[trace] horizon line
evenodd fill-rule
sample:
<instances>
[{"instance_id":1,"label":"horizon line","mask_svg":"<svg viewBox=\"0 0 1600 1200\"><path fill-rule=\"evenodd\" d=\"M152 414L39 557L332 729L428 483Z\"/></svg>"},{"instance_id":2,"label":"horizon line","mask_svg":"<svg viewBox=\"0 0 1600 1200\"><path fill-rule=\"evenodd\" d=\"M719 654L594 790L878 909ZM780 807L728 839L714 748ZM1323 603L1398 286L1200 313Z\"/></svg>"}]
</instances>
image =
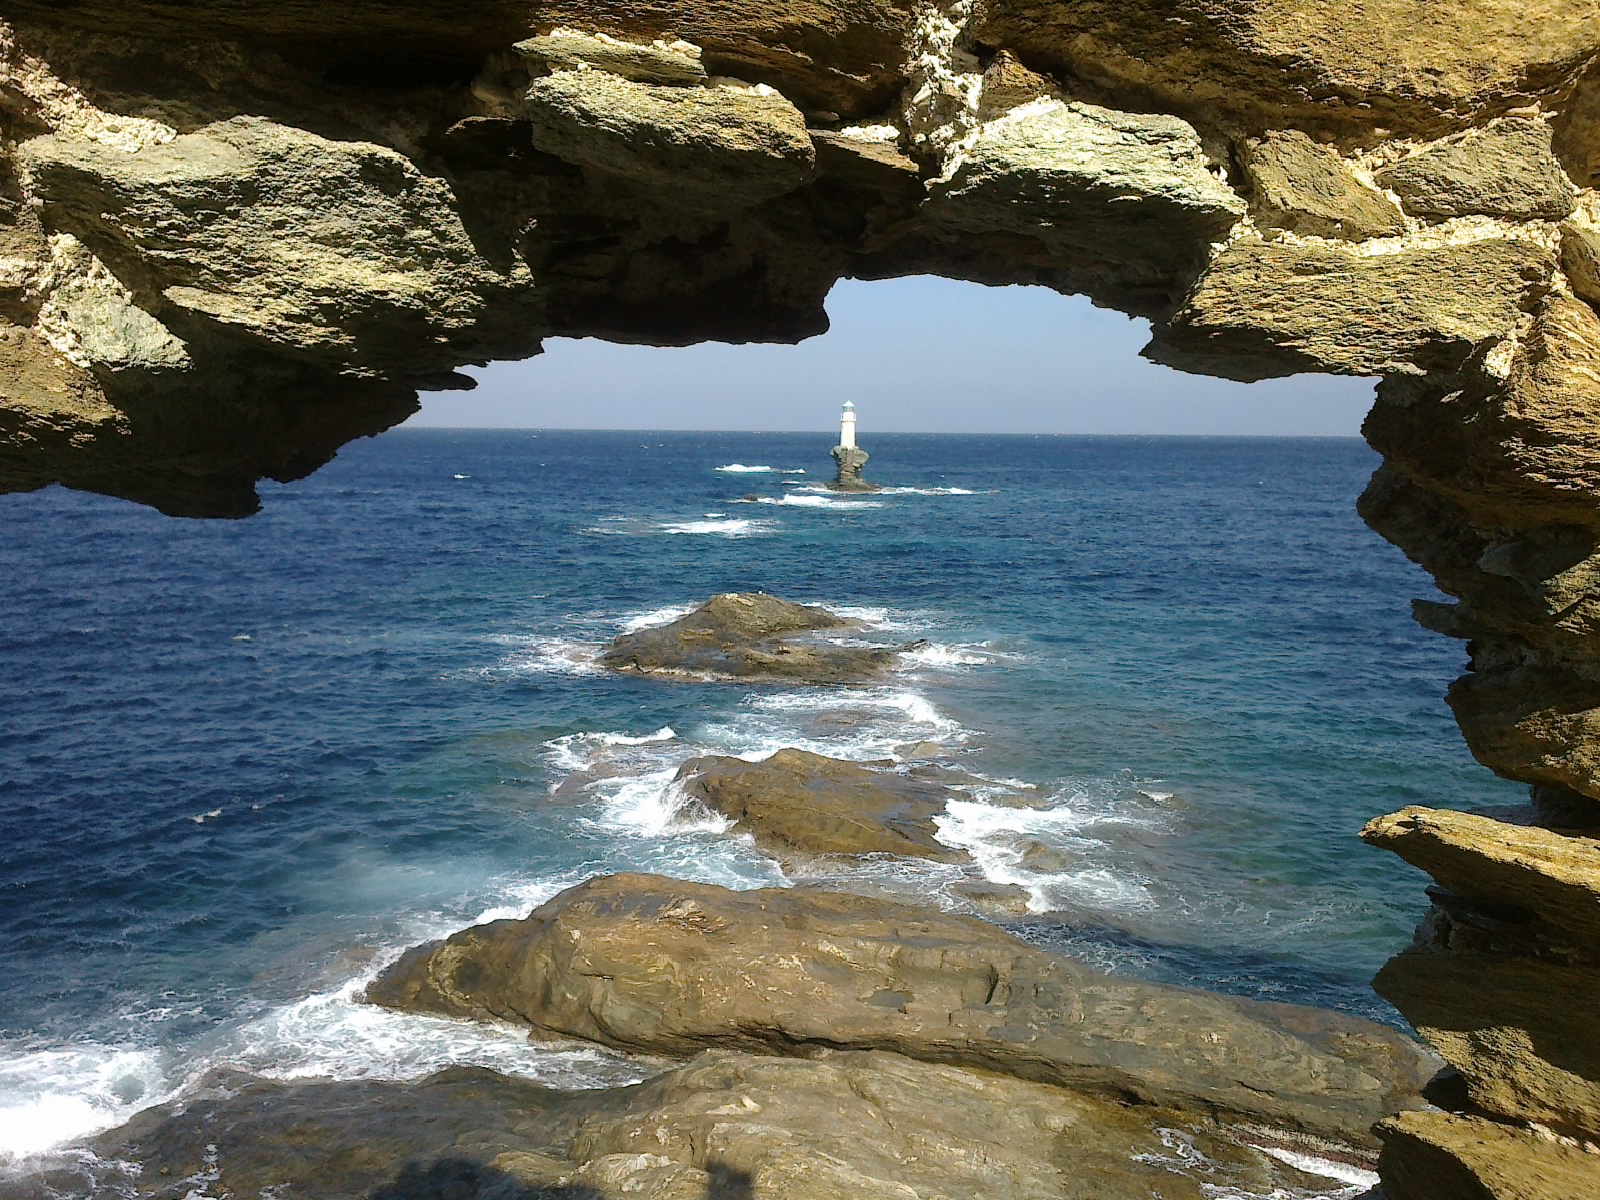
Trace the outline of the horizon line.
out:
<instances>
[{"instance_id":1,"label":"horizon line","mask_svg":"<svg viewBox=\"0 0 1600 1200\"><path fill-rule=\"evenodd\" d=\"M1202 433L975 431L875 430L870 436L997 437L1041 438L1046 437L1211 439L1302 440L1341 440L1366 441L1360 434L1300 433L1250 433L1216 432ZM374 437L400 432L567 433L646 434L724 434L829 436L825 431L816 429L744 429L724 428L712 429L531 426L456 426L401 423Z\"/></svg>"}]
</instances>

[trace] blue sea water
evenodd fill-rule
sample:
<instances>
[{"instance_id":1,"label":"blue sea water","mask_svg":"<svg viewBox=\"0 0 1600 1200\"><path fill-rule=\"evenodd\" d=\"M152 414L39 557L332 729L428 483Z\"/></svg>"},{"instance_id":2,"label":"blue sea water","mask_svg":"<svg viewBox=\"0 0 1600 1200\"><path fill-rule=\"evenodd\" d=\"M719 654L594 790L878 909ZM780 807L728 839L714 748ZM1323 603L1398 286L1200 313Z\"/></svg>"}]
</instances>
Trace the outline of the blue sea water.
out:
<instances>
[{"instance_id":1,"label":"blue sea water","mask_svg":"<svg viewBox=\"0 0 1600 1200\"><path fill-rule=\"evenodd\" d=\"M452 1062L479 1062L573 1087L636 1078L632 1064L597 1052L531 1046L515 1032L384 1013L353 1002L356 991L402 947L492 915L517 914L594 871L642 868L745 887L785 882L781 871L718 821L682 808L669 780L679 762L704 751L757 755L789 744L860 759L930 756L1031 796L1029 808L988 803L980 786L943 820L944 837L971 850L989 878L1027 889L1018 931L1114 971L1393 1019L1366 981L1406 939L1423 906L1421 876L1356 840L1365 819L1412 802L1465 808L1519 797L1472 762L1441 699L1462 650L1410 623L1408 599L1433 593L1427 578L1358 522L1352 504L1377 460L1356 440L873 436L871 475L895 488L864 499L821 493L831 438L819 435L404 430L352 445L312 479L266 490L264 512L244 522L192 522L61 489L0 499L0 1084L0 1162L62 1145L174 1094L219 1062L273 1075L407 1078ZM701 685L607 676L589 660L618 630L668 618L718 591L752 589L847 609L887 640L929 640L890 680L861 690ZM957 904L952 868L882 862L842 880Z\"/></svg>"}]
</instances>

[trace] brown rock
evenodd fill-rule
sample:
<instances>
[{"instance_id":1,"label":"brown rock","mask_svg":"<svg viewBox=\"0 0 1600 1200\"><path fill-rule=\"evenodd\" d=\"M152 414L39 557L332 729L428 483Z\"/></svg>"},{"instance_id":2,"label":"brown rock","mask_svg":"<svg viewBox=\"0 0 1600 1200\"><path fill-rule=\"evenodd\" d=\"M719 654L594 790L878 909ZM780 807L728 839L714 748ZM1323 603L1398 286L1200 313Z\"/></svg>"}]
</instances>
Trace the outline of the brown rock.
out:
<instances>
[{"instance_id":1,"label":"brown rock","mask_svg":"<svg viewBox=\"0 0 1600 1200\"><path fill-rule=\"evenodd\" d=\"M1560 786L1600 799L1600 684L1562 665L1516 664L1514 656L1511 666L1481 661L1475 671L1453 683L1447 698L1473 754L1479 761L1505 777L1536 784Z\"/></svg>"},{"instance_id":2,"label":"brown rock","mask_svg":"<svg viewBox=\"0 0 1600 1200\"><path fill-rule=\"evenodd\" d=\"M1040 97L1058 94L1054 83L1047 77L1030 70L1008 51L1003 50L997 54L984 71L980 101L980 113L987 120Z\"/></svg>"},{"instance_id":3,"label":"brown rock","mask_svg":"<svg viewBox=\"0 0 1600 1200\"><path fill-rule=\"evenodd\" d=\"M1432 1111L1406 1113L1381 1123L1376 1130L1384 1145L1379 1167L1387 1200L1567 1200L1600 1195L1600 1156L1520 1129L1477 1118Z\"/></svg>"},{"instance_id":4,"label":"brown rock","mask_svg":"<svg viewBox=\"0 0 1600 1200\"><path fill-rule=\"evenodd\" d=\"M677 775L687 794L735 821L738 831L752 833L759 847L773 854L890 854L946 861L958 861L966 857L937 841L932 817L944 811L952 791L943 786L907 775L794 749L783 749L758 762L715 755L686 762Z\"/></svg>"},{"instance_id":5,"label":"brown rock","mask_svg":"<svg viewBox=\"0 0 1600 1200\"><path fill-rule=\"evenodd\" d=\"M1436 220L1481 214L1515 221L1560 220L1572 212L1577 194L1551 150L1551 129L1541 121L1507 118L1426 148L1377 173L1377 182L1400 195L1405 210L1412 215Z\"/></svg>"},{"instance_id":6,"label":"brown rock","mask_svg":"<svg viewBox=\"0 0 1600 1200\"><path fill-rule=\"evenodd\" d=\"M682 678L773 678L813 683L845 683L873 677L892 665L896 652L890 649L801 642L796 636L821 630L849 627L852 623L820 607L795 604L761 593L726 593L712 597L705 605L669 624L620 636L601 654L599 662L612 670Z\"/></svg>"},{"instance_id":7,"label":"brown rock","mask_svg":"<svg viewBox=\"0 0 1600 1200\"><path fill-rule=\"evenodd\" d=\"M1593 306L1600 305L1600 220L1592 202L1586 202L1582 210L1582 219L1573 217L1562 224L1561 263L1575 294Z\"/></svg>"},{"instance_id":8,"label":"brown rock","mask_svg":"<svg viewBox=\"0 0 1600 1200\"><path fill-rule=\"evenodd\" d=\"M1242 161L1253 190L1252 212L1259 225L1309 235L1353 241L1402 233L1407 226L1400 211L1385 195L1361 182L1335 148L1318 144L1299 131L1282 129L1242 143Z\"/></svg>"},{"instance_id":9,"label":"brown rock","mask_svg":"<svg viewBox=\"0 0 1600 1200\"><path fill-rule=\"evenodd\" d=\"M1428 381L1386 383L1362 430L1370 443L1416 483L1447 497L1484 526L1600 525L1600 428L1594 417L1592 397L1600 383L1600 319L1592 308L1570 297L1553 296L1540 306L1534 323L1520 343L1505 380L1479 374Z\"/></svg>"},{"instance_id":10,"label":"brown rock","mask_svg":"<svg viewBox=\"0 0 1600 1200\"><path fill-rule=\"evenodd\" d=\"M622 1196L640 1200L861 1200L865 1197L930 1200L980 1196L997 1200L1203 1200L1222 1189L1239 1194L1297 1193L1313 1180L1214 1129L1189 1125L1182 1134L1194 1149L1187 1158L1171 1145L1173 1114L1136 1110L1044 1085L886 1054L821 1051L813 1061L712 1052L636 1086L559 1092L478 1069L453 1069L414 1083L316 1081L285 1084L231 1074L218 1074L187 1100L148 1111L96 1141L97 1156L73 1168L6 1182L7 1197L35 1200L97 1188L141 1200L183 1200L203 1179L214 1194L406 1200L590 1200Z\"/></svg>"},{"instance_id":11,"label":"brown rock","mask_svg":"<svg viewBox=\"0 0 1600 1200\"><path fill-rule=\"evenodd\" d=\"M1488 954L1405 954L1392 958L1373 981L1377 992L1402 1012L1422 1036L1461 1076L1474 1109L1518 1122L1534 1121L1579 1139L1600 1140L1600 1033L1592 1017L1593 997L1600 993L1600 968L1567 966L1544 959Z\"/></svg>"},{"instance_id":12,"label":"brown rock","mask_svg":"<svg viewBox=\"0 0 1600 1200\"><path fill-rule=\"evenodd\" d=\"M813 175L816 156L801 112L781 95L736 87L681 87L639 83L601 70L560 72L531 82L524 114L531 124L534 147L576 165L605 171L650 188L696 195L700 202L719 208L739 208L801 188Z\"/></svg>"},{"instance_id":13,"label":"brown rock","mask_svg":"<svg viewBox=\"0 0 1600 1200\"><path fill-rule=\"evenodd\" d=\"M1474 814L1413 806L1370 822L1360 834L1367 843L1392 851L1434 877L1444 888L1465 898L1518 909L1578 945L1600 945L1600 841L1570 836L1534 826L1513 825Z\"/></svg>"},{"instance_id":14,"label":"brown rock","mask_svg":"<svg viewBox=\"0 0 1600 1200\"><path fill-rule=\"evenodd\" d=\"M1473 353L1513 336L1527 308L1548 288L1554 265L1549 252L1533 241L1492 238L1464 245L1425 246L1372 256L1343 246L1240 240L1230 245L1212 263L1169 326L1144 354L1180 368L1249 381L1306 371L1359 375L1449 373L1460 368Z\"/></svg>"},{"instance_id":15,"label":"brown rock","mask_svg":"<svg viewBox=\"0 0 1600 1200\"><path fill-rule=\"evenodd\" d=\"M1535 100L1568 94L1596 49L1597 6L1590 0L1444 0L1421 7L1413 0L1368 0L1360 5L1319 3L1315 0L1188 0L1177 8L1163 0L983 0L971 29L980 44L1008 48L1035 69L1080 79L1116 103L1142 103L1247 132L1291 126L1357 137L1381 129L1408 135L1434 136Z\"/></svg>"},{"instance_id":16,"label":"brown rock","mask_svg":"<svg viewBox=\"0 0 1600 1200\"><path fill-rule=\"evenodd\" d=\"M368 999L391 1007L513 1022L630 1050L679 1055L710 1047L805 1055L819 1046L892 1050L920 1059L966 1065L1146 1103L1226 1114L1358 1142L1374 1119L1409 1102L1430 1070L1417 1049L1390 1029L1318 1010L1265 1004L1113 978L1032 947L982 921L865 897L788 888L740 892L648 876L598 877L563 893L522 921L499 921L411 951L369 988Z\"/></svg>"}]
</instances>

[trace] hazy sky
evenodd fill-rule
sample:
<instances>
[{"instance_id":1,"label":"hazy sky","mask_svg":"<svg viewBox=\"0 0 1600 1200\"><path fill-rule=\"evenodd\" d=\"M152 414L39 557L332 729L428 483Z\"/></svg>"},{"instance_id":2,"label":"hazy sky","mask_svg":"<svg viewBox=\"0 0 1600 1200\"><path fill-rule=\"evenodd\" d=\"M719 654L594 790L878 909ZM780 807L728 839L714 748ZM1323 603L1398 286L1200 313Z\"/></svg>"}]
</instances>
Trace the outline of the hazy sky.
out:
<instances>
[{"instance_id":1,"label":"hazy sky","mask_svg":"<svg viewBox=\"0 0 1600 1200\"><path fill-rule=\"evenodd\" d=\"M874 431L1355 435L1372 398L1373 381L1305 375L1247 385L1183 374L1139 359L1149 325L1034 286L997 288L925 277L879 282L842 281L827 298L832 330L797 346L709 344L685 348L622 346L586 339L549 340L544 354L520 363L498 363L478 372L477 391L428 395L410 425L605 429L822 430L834 427L843 400L856 402L863 441Z\"/></svg>"}]
</instances>

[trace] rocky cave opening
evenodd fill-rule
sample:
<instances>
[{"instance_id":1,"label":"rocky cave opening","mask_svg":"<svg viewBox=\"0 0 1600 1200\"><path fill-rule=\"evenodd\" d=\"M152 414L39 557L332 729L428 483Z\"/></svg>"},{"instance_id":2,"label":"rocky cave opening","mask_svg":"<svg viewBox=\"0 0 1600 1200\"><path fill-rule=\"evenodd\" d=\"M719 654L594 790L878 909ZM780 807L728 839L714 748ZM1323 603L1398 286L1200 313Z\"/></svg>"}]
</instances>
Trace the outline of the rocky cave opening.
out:
<instances>
[{"instance_id":1,"label":"rocky cave opening","mask_svg":"<svg viewBox=\"0 0 1600 1200\"><path fill-rule=\"evenodd\" d=\"M797 339L818 332L834 281L932 274L987 283L1036 283L1153 321L1152 359L1201 374L1248 381L1311 371L1381 379L1363 434L1385 460L1359 504L1363 519L1429 571L1452 602L1418 604L1418 621L1469 646L1470 667L1448 698L1476 758L1532 790L1532 808L1511 820L1419 808L1374 821L1365 835L1432 873L1438 884L1419 945L1386 969L1378 984L1458 1073L1444 1106L1386 1124L1383 1178L1392 1200L1439 1196L1440 1178L1468 1195L1577 1195L1593 1189L1600 1124L1600 1044L1582 1016L1600 978L1595 829L1600 826L1600 421L1600 149L1595 0L1387 0L1352 8L1271 1L1109 4L1019 0L817 3L746 14L696 2L485 4L466 16L424 3L121 6L20 1L0 29L0 486L15 492L57 483L134 499L176 516L239 517L255 510L255 481L305 476L347 441L404 420L420 392L461 385L463 365L529 355L544 337L585 336L644 343Z\"/></svg>"}]
</instances>

